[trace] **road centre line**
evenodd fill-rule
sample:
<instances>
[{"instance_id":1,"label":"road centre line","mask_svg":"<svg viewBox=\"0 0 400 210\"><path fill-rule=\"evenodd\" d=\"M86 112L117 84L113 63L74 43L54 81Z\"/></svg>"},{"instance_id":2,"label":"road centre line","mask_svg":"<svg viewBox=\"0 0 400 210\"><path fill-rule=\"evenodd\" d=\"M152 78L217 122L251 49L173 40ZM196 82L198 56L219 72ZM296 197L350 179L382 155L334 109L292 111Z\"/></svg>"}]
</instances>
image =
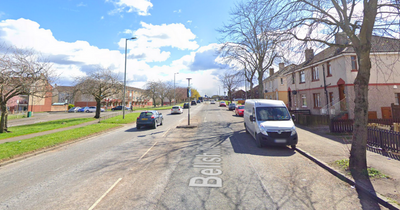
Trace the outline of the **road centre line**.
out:
<instances>
[{"instance_id":1,"label":"road centre line","mask_svg":"<svg viewBox=\"0 0 400 210\"><path fill-rule=\"evenodd\" d=\"M162 136L163 137L165 137L171 129L170 127Z\"/></svg>"},{"instance_id":2,"label":"road centre line","mask_svg":"<svg viewBox=\"0 0 400 210\"><path fill-rule=\"evenodd\" d=\"M139 157L139 161L153 148L157 143L156 141L140 158Z\"/></svg>"},{"instance_id":3,"label":"road centre line","mask_svg":"<svg viewBox=\"0 0 400 210\"><path fill-rule=\"evenodd\" d=\"M87 210L93 210L102 199L116 186L122 179L123 178L119 178L104 194Z\"/></svg>"}]
</instances>

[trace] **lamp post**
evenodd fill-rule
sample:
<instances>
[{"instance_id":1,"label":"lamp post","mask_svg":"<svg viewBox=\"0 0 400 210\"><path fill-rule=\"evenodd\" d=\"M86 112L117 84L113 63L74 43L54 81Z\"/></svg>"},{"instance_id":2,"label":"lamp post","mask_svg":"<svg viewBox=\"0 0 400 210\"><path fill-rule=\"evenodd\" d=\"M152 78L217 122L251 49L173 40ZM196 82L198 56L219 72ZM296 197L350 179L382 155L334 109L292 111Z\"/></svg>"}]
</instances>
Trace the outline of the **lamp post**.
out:
<instances>
[{"instance_id":1,"label":"lamp post","mask_svg":"<svg viewBox=\"0 0 400 210\"><path fill-rule=\"evenodd\" d=\"M179 74L179 72L175 72L177 73L174 73L174 105L176 105L176 96L175 83L175 75L178 74Z\"/></svg>"},{"instance_id":2,"label":"lamp post","mask_svg":"<svg viewBox=\"0 0 400 210\"><path fill-rule=\"evenodd\" d=\"M123 98L123 105L122 103L123 107L122 106L123 113L123 120L125 116L125 102L126 86L126 73L127 57L127 41L130 40L136 39L136 37L131 37L133 38L125 39L126 40L125 45L125 63L124 78L124 83Z\"/></svg>"},{"instance_id":3,"label":"lamp post","mask_svg":"<svg viewBox=\"0 0 400 210\"><path fill-rule=\"evenodd\" d=\"M190 101L191 93L190 86L190 82L191 78L187 78L188 82L188 96L187 94L188 98L188 104L189 102L188 112L188 125L190 125L190 109L191 105Z\"/></svg>"}]
</instances>

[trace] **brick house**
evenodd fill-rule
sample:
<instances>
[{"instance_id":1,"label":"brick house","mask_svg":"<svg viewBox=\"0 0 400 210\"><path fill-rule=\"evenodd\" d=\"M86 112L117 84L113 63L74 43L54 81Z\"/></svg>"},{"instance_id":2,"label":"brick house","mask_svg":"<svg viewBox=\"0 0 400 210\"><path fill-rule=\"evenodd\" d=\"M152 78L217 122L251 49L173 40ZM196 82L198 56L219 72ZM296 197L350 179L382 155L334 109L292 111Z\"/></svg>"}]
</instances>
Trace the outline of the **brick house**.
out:
<instances>
[{"instance_id":1,"label":"brick house","mask_svg":"<svg viewBox=\"0 0 400 210\"><path fill-rule=\"evenodd\" d=\"M269 68L269 77L264 80L263 79L264 93L264 98L269 99L282 100L287 106L289 102L289 101L287 89L287 85L286 78L285 74L295 68L295 65L284 66L284 63L279 63L279 70L275 73L273 68Z\"/></svg>"},{"instance_id":2,"label":"brick house","mask_svg":"<svg viewBox=\"0 0 400 210\"><path fill-rule=\"evenodd\" d=\"M329 114L329 116L354 119L354 81L358 72L357 56L352 47L341 48L337 47L330 47L315 55L312 49L305 49L305 62L297 66L289 72L285 74L288 87L287 90L289 102L288 102L290 109L306 109L310 110L312 114L319 115ZM369 84L369 118L392 118L391 104L399 104L400 92L400 40L382 37L372 36L371 47L371 74ZM339 33L335 38L335 42L339 44L348 41L344 35Z\"/></svg>"}]
</instances>

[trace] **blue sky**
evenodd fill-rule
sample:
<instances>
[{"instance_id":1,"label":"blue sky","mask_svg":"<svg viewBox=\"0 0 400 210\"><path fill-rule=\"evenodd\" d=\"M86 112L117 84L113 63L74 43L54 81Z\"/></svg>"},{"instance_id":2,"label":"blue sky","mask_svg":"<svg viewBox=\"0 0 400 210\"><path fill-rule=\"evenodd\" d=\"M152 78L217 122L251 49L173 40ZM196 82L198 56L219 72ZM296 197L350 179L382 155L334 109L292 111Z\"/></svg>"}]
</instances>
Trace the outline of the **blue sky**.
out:
<instances>
[{"instance_id":1,"label":"blue sky","mask_svg":"<svg viewBox=\"0 0 400 210\"><path fill-rule=\"evenodd\" d=\"M218 47L218 39L221 35L215 30L229 21L229 13L236 2L232 0L171 0L86 0L59 0L37 1L19 0L17 1L2 1L0 9L0 43L23 48L32 48L39 51L53 63L53 67L61 74L58 85L73 85L73 76L79 76L100 66L111 69L123 76L125 38L135 36L138 40L128 41L127 85L142 88L147 81L173 81L175 72L179 72L176 77L177 86L187 86L187 77L192 78L192 86L198 90L201 95L211 95L224 92L218 79L217 75L221 74L221 65L218 61L215 51Z\"/></svg>"}]
</instances>

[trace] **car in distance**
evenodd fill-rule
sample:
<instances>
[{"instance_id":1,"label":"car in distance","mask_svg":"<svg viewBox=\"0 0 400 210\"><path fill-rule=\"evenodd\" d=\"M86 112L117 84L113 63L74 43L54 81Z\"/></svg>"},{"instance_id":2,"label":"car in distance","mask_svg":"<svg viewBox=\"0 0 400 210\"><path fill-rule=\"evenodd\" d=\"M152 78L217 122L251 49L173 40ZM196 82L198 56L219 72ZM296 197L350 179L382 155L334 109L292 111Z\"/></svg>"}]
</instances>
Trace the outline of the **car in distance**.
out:
<instances>
[{"instance_id":1,"label":"car in distance","mask_svg":"<svg viewBox=\"0 0 400 210\"><path fill-rule=\"evenodd\" d=\"M111 109L113 111L118 110L122 110L122 107L124 106L117 106ZM129 110L129 107L125 107L125 110Z\"/></svg>"},{"instance_id":2,"label":"car in distance","mask_svg":"<svg viewBox=\"0 0 400 210\"><path fill-rule=\"evenodd\" d=\"M162 125L163 123L163 115L157 111L154 110L148 111L141 112L138 118L137 117L136 128L139 129L143 126L150 126L154 129L156 129L158 125Z\"/></svg>"},{"instance_id":3,"label":"car in distance","mask_svg":"<svg viewBox=\"0 0 400 210\"><path fill-rule=\"evenodd\" d=\"M183 108L180 106L173 106L171 109L171 114L177 114L175 113L179 114L182 114L183 112Z\"/></svg>"},{"instance_id":4,"label":"car in distance","mask_svg":"<svg viewBox=\"0 0 400 210\"><path fill-rule=\"evenodd\" d=\"M222 100L219 104L220 107L226 107L226 103L223 101Z\"/></svg>"},{"instance_id":5,"label":"car in distance","mask_svg":"<svg viewBox=\"0 0 400 210\"><path fill-rule=\"evenodd\" d=\"M235 103L231 103L228 105L228 109L231 110L235 110L236 106L236 104Z\"/></svg>"},{"instance_id":6,"label":"car in distance","mask_svg":"<svg viewBox=\"0 0 400 210\"><path fill-rule=\"evenodd\" d=\"M244 112L244 107L246 106L242 105L238 105L235 109L235 115L238 116L243 116Z\"/></svg>"},{"instance_id":7,"label":"car in distance","mask_svg":"<svg viewBox=\"0 0 400 210\"><path fill-rule=\"evenodd\" d=\"M191 105L197 105L196 101L194 99L192 102L191 100Z\"/></svg>"},{"instance_id":8,"label":"car in distance","mask_svg":"<svg viewBox=\"0 0 400 210\"><path fill-rule=\"evenodd\" d=\"M78 110L82 107L72 107L72 108L67 111L69 112L78 112Z\"/></svg>"},{"instance_id":9,"label":"car in distance","mask_svg":"<svg viewBox=\"0 0 400 210\"><path fill-rule=\"evenodd\" d=\"M201 103L201 100L197 100L197 103Z\"/></svg>"},{"instance_id":10,"label":"car in distance","mask_svg":"<svg viewBox=\"0 0 400 210\"><path fill-rule=\"evenodd\" d=\"M186 109L184 108L189 108L190 105L187 101L185 104L184 102L183 108Z\"/></svg>"},{"instance_id":11,"label":"car in distance","mask_svg":"<svg viewBox=\"0 0 400 210\"><path fill-rule=\"evenodd\" d=\"M215 104L215 100L211 100L210 104Z\"/></svg>"}]
</instances>

